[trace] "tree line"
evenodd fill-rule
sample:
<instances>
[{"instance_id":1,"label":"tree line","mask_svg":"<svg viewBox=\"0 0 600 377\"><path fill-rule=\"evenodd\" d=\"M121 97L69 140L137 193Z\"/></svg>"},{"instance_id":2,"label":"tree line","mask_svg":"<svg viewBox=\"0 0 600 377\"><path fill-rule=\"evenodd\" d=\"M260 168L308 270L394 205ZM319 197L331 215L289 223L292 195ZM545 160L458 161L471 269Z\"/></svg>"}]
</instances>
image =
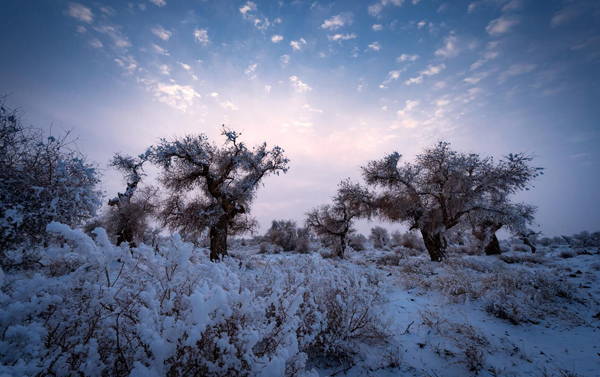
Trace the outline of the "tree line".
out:
<instances>
[{"instance_id":1,"label":"tree line","mask_svg":"<svg viewBox=\"0 0 600 377\"><path fill-rule=\"evenodd\" d=\"M4 269L38 264L34 250L51 242L51 235L45 232L45 226L54 220L73 227L104 227L118 245L127 242L132 247L143 239L153 221L191 241L207 236L210 242L210 259L216 261L227 255L227 237L256 231L258 223L251 215L251 205L265 177L288 172L289 161L281 147L268 148L266 143L249 148L240 138L241 134L222 126L223 145L212 142L204 134L162 139L135 157L116 153L108 165L122 172L126 186L123 191L107 201L108 208L101 217L96 216L102 202L97 165L88 161L67 131L62 137L45 136L42 131L22 124L19 111L6 108L0 98L0 266ZM532 157L523 153L510 154L497 161L490 157L456 151L445 141L425 149L412 162L403 160L401 153L395 152L361 166L362 182L342 180L331 201L306 212L305 228L299 230L298 242L305 245L309 232L325 241L341 259L354 231L354 221L361 219L376 220L406 225L409 229L419 232L432 261L442 261L446 256L448 240L453 232L469 233L489 255L501 253L496 231L506 229L533 247L529 241L536 233L530 229L536 210L534 206L513 201L514 193L529 189L544 168L532 166ZM144 182L147 177L144 168L149 163L160 170L156 186ZM286 223L274 223L277 229L269 229L271 238L285 231Z\"/></svg>"}]
</instances>

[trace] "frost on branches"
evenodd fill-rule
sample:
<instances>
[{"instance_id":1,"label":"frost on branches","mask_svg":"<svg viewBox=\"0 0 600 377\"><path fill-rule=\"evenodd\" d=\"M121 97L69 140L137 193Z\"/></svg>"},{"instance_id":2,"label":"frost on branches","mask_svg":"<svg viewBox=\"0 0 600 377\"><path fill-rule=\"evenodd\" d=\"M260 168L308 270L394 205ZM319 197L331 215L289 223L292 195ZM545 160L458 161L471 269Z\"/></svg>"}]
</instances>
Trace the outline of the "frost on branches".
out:
<instances>
[{"instance_id":1,"label":"frost on branches","mask_svg":"<svg viewBox=\"0 0 600 377\"><path fill-rule=\"evenodd\" d=\"M78 151L68 132L61 137L45 136L43 132L32 127L24 127L19 120L19 113L5 108L3 98L0 98L0 267L4 269L29 267L38 263L39 257L34 251L36 247L47 241L48 235L45 231L46 225L52 221L57 221L75 227L93 216L100 205L100 192L95 188L99 182L98 174L94 166L86 161L85 156Z\"/></svg>"},{"instance_id":2,"label":"frost on branches","mask_svg":"<svg viewBox=\"0 0 600 377\"><path fill-rule=\"evenodd\" d=\"M489 246L490 242L497 242L494 232L504 227L517 234L524 236L531 232L526 228L533 220L535 207L524 204L510 202L510 195L522 190L528 190L531 181L540 175L542 168L530 166L532 158L523 154L511 154L496 163L492 157L483 157L477 154L465 154L450 149L449 143L442 142L417 156L414 163L407 162L401 163L401 155L396 152L386 156L381 160L369 162L363 169L363 176L367 184L379 189L374 195L378 214L381 218L390 221L406 223L412 229L419 229L432 261L440 261L445 257L447 244L446 237L447 232L459 225L471 224L474 236L486 244L486 249L493 250L495 245Z\"/></svg>"},{"instance_id":3,"label":"frost on branches","mask_svg":"<svg viewBox=\"0 0 600 377\"><path fill-rule=\"evenodd\" d=\"M285 157L283 149L277 146L268 151L266 142L250 150L239 139L240 134L223 127L222 135L226 137L225 143L221 148L209 142L206 135L188 136L170 141L163 139L158 146L149 148L147 153L151 161L162 168L161 182L168 192L166 201L159 215L165 225L174 231L179 231L185 236L198 237L205 229L209 228L211 260L217 260L227 254L227 236L252 231L256 226L256 221L249 215L250 207L259 184L266 175L287 172L289 160Z\"/></svg>"},{"instance_id":4,"label":"frost on branches","mask_svg":"<svg viewBox=\"0 0 600 377\"><path fill-rule=\"evenodd\" d=\"M352 364L365 347L385 346L391 336L382 306L384 289L376 268L365 268L359 271L352 265L335 266L317 256L304 255L279 259L257 270L248 269L238 260L227 258L221 263L209 263L202 251L185 242L176 234L158 250L143 244L136 248L112 245L104 229L95 229L95 239L60 223L51 223L47 228L64 239L62 247L49 247L42 260L44 266L32 276L25 271L14 271L5 275L0 296L0 375L8 375L163 376L217 375L254 376L304 376L306 361L315 357Z\"/></svg>"}]
</instances>

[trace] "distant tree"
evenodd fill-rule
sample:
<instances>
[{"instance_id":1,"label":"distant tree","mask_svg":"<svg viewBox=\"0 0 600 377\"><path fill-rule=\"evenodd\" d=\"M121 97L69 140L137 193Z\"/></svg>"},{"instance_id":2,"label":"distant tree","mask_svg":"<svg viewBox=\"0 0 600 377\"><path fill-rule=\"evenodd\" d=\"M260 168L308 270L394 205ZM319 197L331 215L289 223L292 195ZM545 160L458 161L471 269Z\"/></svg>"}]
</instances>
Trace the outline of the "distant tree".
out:
<instances>
[{"instance_id":1,"label":"distant tree","mask_svg":"<svg viewBox=\"0 0 600 377\"><path fill-rule=\"evenodd\" d=\"M369 238L372 243L374 248L379 249L384 249L389 247L390 241L388 230L380 226L376 226L371 229L371 234L370 232Z\"/></svg>"},{"instance_id":2,"label":"distant tree","mask_svg":"<svg viewBox=\"0 0 600 377\"><path fill-rule=\"evenodd\" d=\"M208 229L210 240L210 260L218 260L227 254L227 237L254 230L257 225L256 220L249 216L250 207L260 183L266 175L287 172L289 160L283 155L284 151L279 146L267 151L266 142L250 150L244 143L238 140L241 135L223 126L222 134L226 139L225 144L221 147L209 142L206 135L187 136L169 141L163 139L159 145L148 150L149 159L163 170L159 179L167 191L167 198L158 216L164 225L185 235L200 236L204 230Z\"/></svg>"},{"instance_id":3,"label":"distant tree","mask_svg":"<svg viewBox=\"0 0 600 377\"><path fill-rule=\"evenodd\" d=\"M495 164L492 157L482 157L477 154L466 154L457 152L451 149L449 143L441 142L417 156L414 163L405 163L400 165L401 155L395 152L378 161L371 161L363 168L363 176L368 185L380 189L375 195L378 216L385 220L407 224L411 230L419 229L432 261L440 261L445 258L447 243L445 237L446 232L459 224L464 223L469 216L484 234L494 234L496 230L505 227L515 232L525 232L525 225L531 222L535 207L511 203L508 196L520 190L528 189L531 181L541 173L542 168L530 166L531 157L521 154L510 154Z\"/></svg>"},{"instance_id":4,"label":"distant tree","mask_svg":"<svg viewBox=\"0 0 600 377\"><path fill-rule=\"evenodd\" d=\"M270 229L267 231L266 236L269 240L271 244L280 246L284 251L292 251L296 249L298 239L297 228L296 222L292 220L273 220Z\"/></svg>"},{"instance_id":5,"label":"distant tree","mask_svg":"<svg viewBox=\"0 0 600 377\"><path fill-rule=\"evenodd\" d=\"M158 208L157 200L158 194L158 189L154 187L143 187L139 190L138 186L145 175L143 171L143 164L147 162L148 154L142 154L136 158L119 154L116 154L108 165L116 168L122 172L127 183L127 187L124 193L118 193L118 196L109 200L108 203L111 208L108 212L105 221L105 225L110 234L116 236L116 242L118 246L123 242L128 242L131 246L135 246L134 239L141 239L149 226L149 218L155 214Z\"/></svg>"},{"instance_id":6,"label":"distant tree","mask_svg":"<svg viewBox=\"0 0 600 377\"><path fill-rule=\"evenodd\" d=\"M362 251L366 249L365 245L367 241L367 239L363 234L357 233L355 233L350 235L348 242L348 246L350 246L353 250L358 251Z\"/></svg>"},{"instance_id":7,"label":"distant tree","mask_svg":"<svg viewBox=\"0 0 600 377\"><path fill-rule=\"evenodd\" d=\"M334 196L332 204L327 204L316 207L307 213L306 226L315 232L318 237L327 242L332 244L338 257L343 258L347 246L348 236L354 232L353 223L356 218L365 216L369 212L371 207L361 199L368 197L360 186L349 181L342 181L339 186L337 194Z\"/></svg>"},{"instance_id":8,"label":"distant tree","mask_svg":"<svg viewBox=\"0 0 600 377\"><path fill-rule=\"evenodd\" d=\"M3 268L28 265L35 262L28 251L18 257L13 253L11 257L7 256L7 251L21 247L30 249L45 242L49 237L45 230L49 222L56 221L74 227L80 226L87 220L94 216L101 203L101 193L96 187L99 182L99 177L96 169L77 148L69 132L57 137L51 135L46 137L43 131L22 125L19 112L4 107L4 98L0 98L0 263Z\"/></svg>"}]
</instances>

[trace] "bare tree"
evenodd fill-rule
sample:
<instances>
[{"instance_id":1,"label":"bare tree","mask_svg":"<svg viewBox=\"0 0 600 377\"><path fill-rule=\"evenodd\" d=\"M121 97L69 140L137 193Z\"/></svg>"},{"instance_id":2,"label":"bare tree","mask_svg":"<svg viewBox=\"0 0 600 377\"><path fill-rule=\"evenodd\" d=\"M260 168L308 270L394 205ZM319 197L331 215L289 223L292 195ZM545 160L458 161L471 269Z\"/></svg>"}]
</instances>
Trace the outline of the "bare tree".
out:
<instances>
[{"instance_id":1,"label":"bare tree","mask_svg":"<svg viewBox=\"0 0 600 377\"><path fill-rule=\"evenodd\" d=\"M373 207L368 201L370 197L362 187L347 180L340 183L337 194L333 199L333 204L329 204L318 206L307 213L306 226L314 231L318 237L331 242L336 250L338 257L343 258L347 244L348 236L355 231L353 227L353 221L357 218L368 216L371 212Z\"/></svg>"},{"instance_id":2,"label":"bare tree","mask_svg":"<svg viewBox=\"0 0 600 377\"><path fill-rule=\"evenodd\" d=\"M45 136L43 131L22 125L19 112L4 107L4 98L0 98L0 264L4 269L19 265L24 266L36 261L29 258L32 247L47 241L46 227L52 220L74 227L82 225L84 221L94 216L101 203L101 193L96 187L99 182L99 177L94 165L86 161L86 157L78 150L75 141L68 131L61 136ZM24 245L23 255L10 257L5 252L13 250Z\"/></svg>"},{"instance_id":3,"label":"bare tree","mask_svg":"<svg viewBox=\"0 0 600 377\"><path fill-rule=\"evenodd\" d=\"M116 168L122 172L127 183L127 187L124 193L118 193L117 197L111 199L107 202L111 208L108 213L105 219L106 226L109 233L117 237L116 243L119 245L123 242L127 242L133 247L135 247L134 239L141 239L145 231L148 227L148 218L157 212L157 205L156 200L158 196L158 189L154 187L144 187L140 189L138 187L145 175L142 167L148 158L148 154L142 154L136 158L126 155L116 154L108 165Z\"/></svg>"},{"instance_id":4,"label":"bare tree","mask_svg":"<svg viewBox=\"0 0 600 377\"><path fill-rule=\"evenodd\" d=\"M225 144L221 147L209 142L206 135L188 136L170 141L163 139L159 145L148 150L149 159L162 168L160 180L168 191L168 196L159 216L165 226L189 235L200 235L206 228L210 232L210 260L217 260L227 254L227 236L241 234L256 229L257 222L249 215L250 207L260 183L266 175L287 172L289 160L285 157L283 149L277 146L268 151L266 142L250 150L244 143L239 141L239 134L223 126L222 134L226 139Z\"/></svg>"},{"instance_id":5,"label":"bare tree","mask_svg":"<svg viewBox=\"0 0 600 377\"><path fill-rule=\"evenodd\" d=\"M445 258L447 243L445 237L446 232L466 220L468 216L476 220L491 219L491 226L478 221L477 226L483 226L487 232L493 234L498 225L515 231L525 229L524 224L531 222L535 207L528 206L528 211L522 211L524 204L514 204L509 201L509 196L520 190L529 189L529 183L541 173L542 168L530 166L531 157L522 153L509 155L495 164L492 157L482 157L477 154L463 154L450 149L449 143L441 142L416 157L416 162L400 164L401 156L397 151L378 161L372 161L362 168L365 181L370 185L380 189L375 195L378 216L388 221L405 223L412 229L419 229L432 261L440 261Z\"/></svg>"}]
</instances>

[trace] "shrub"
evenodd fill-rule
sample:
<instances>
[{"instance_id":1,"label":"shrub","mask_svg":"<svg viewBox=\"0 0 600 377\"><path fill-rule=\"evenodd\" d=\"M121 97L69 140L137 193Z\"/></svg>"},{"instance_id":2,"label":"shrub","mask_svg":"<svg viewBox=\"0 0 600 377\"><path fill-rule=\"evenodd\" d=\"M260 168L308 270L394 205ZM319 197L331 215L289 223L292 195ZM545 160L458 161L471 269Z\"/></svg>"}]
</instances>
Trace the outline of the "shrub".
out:
<instances>
[{"instance_id":1,"label":"shrub","mask_svg":"<svg viewBox=\"0 0 600 377\"><path fill-rule=\"evenodd\" d=\"M266 236L269 240L271 244L279 246L285 251L292 251L296 249L297 243L297 226L295 221L289 220L273 220L272 223L271 228L267 231Z\"/></svg>"},{"instance_id":2,"label":"shrub","mask_svg":"<svg viewBox=\"0 0 600 377\"><path fill-rule=\"evenodd\" d=\"M45 255L44 266L36 276L16 271L5 274L0 300L0 326L3 336L0 346L0 374L29 375L44 373L55 375L240 375L301 375L308 359L323 358L338 362L351 363L361 356L361 344L384 348L391 336L382 306L382 290L376 270L368 270L361 273L345 266L335 266L317 257L301 256L278 259L255 272L248 270L236 260L227 257L222 263L209 263L205 255L176 235L158 251L144 245L133 249L112 246L105 231L97 228L95 241L81 232L53 222L48 229L59 234L66 240L62 247L51 247Z\"/></svg>"},{"instance_id":3,"label":"shrub","mask_svg":"<svg viewBox=\"0 0 600 377\"><path fill-rule=\"evenodd\" d=\"M359 233L357 233L350 236L348 244L351 247L356 251L362 251L366 249L365 244L367 240L367 238L363 235Z\"/></svg>"},{"instance_id":4,"label":"shrub","mask_svg":"<svg viewBox=\"0 0 600 377\"><path fill-rule=\"evenodd\" d=\"M371 233L368 239L372 242L374 249L385 249L389 247L390 241L388 230L379 226L377 226L371 229Z\"/></svg>"}]
</instances>

